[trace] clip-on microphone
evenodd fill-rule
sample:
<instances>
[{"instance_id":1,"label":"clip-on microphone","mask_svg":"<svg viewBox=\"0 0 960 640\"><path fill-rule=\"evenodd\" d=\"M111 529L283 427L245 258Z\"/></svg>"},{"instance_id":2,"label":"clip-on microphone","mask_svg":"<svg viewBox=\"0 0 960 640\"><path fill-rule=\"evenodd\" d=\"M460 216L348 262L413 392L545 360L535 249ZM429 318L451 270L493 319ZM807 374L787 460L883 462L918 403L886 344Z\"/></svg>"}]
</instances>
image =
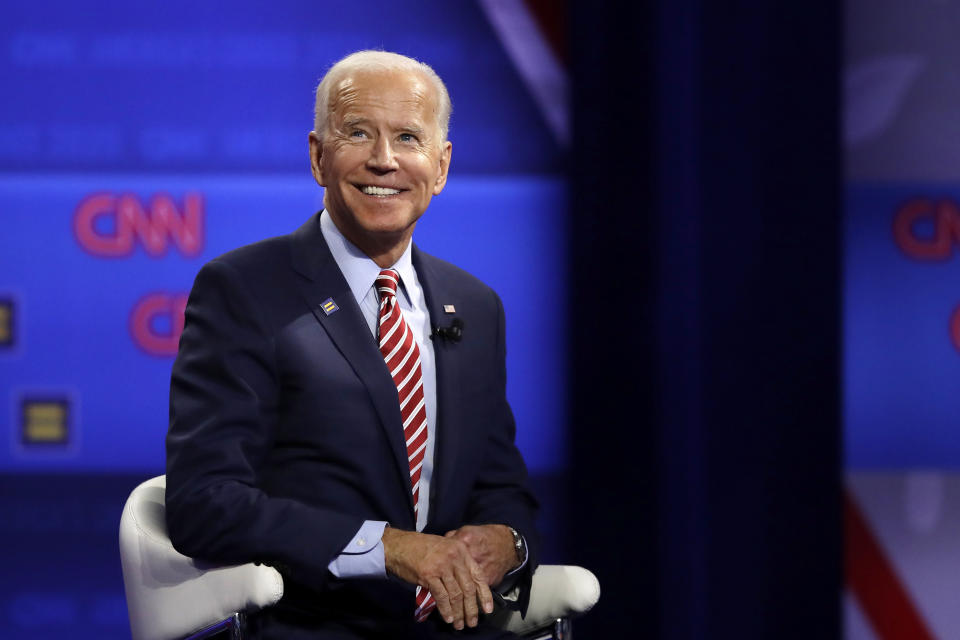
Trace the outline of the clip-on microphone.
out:
<instances>
[{"instance_id":1,"label":"clip-on microphone","mask_svg":"<svg viewBox=\"0 0 960 640\"><path fill-rule=\"evenodd\" d=\"M454 318L449 327L435 327L431 333L429 338L433 339L439 337L444 340L449 340L454 343L459 342L462 338L464 324L462 320L458 318Z\"/></svg>"}]
</instances>

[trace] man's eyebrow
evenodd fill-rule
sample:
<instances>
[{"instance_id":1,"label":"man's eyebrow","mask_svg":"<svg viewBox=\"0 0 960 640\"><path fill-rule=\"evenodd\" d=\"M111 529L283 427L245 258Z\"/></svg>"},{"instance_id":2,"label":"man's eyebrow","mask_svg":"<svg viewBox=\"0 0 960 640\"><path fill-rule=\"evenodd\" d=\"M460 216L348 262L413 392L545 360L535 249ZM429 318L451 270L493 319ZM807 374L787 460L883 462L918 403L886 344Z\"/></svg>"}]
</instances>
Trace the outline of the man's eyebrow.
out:
<instances>
[{"instance_id":1,"label":"man's eyebrow","mask_svg":"<svg viewBox=\"0 0 960 640\"><path fill-rule=\"evenodd\" d=\"M349 117L349 116L344 119L343 124L344 127L349 128L364 124L367 122L367 119L362 117Z\"/></svg>"}]
</instances>

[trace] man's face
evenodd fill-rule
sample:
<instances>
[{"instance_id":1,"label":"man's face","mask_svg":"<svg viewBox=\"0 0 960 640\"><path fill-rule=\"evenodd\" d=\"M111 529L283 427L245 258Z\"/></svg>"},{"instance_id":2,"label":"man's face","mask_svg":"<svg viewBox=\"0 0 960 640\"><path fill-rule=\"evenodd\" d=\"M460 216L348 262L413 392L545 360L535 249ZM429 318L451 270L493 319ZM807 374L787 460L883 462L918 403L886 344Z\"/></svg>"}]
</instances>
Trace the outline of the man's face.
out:
<instances>
[{"instance_id":1,"label":"man's face","mask_svg":"<svg viewBox=\"0 0 960 640\"><path fill-rule=\"evenodd\" d=\"M371 257L405 247L411 236L416 222L426 209L432 197L440 193L445 184L451 155L451 143L442 140L436 117L437 99L433 86L418 73L394 71L363 71L344 77L332 91L327 131L312 133L310 139L312 169L317 182L325 187L324 206L343 234Z\"/></svg>"}]
</instances>

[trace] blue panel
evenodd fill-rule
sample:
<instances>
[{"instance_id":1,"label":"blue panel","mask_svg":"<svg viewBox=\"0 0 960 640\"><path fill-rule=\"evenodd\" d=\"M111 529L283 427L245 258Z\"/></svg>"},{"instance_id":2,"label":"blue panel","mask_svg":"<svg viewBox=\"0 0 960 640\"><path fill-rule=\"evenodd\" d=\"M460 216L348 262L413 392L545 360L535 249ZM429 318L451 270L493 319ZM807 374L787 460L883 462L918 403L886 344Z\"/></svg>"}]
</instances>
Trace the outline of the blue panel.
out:
<instances>
[{"instance_id":1,"label":"blue panel","mask_svg":"<svg viewBox=\"0 0 960 640\"><path fill-rule=\"evenodd\" d=\"M960 187L917 184L886 185L854 184L847 191L844 340L846 448L848 466L855 468L960 468L960 438L956 438L960 401L960 260Z\"/></svg>"}]
</instances>

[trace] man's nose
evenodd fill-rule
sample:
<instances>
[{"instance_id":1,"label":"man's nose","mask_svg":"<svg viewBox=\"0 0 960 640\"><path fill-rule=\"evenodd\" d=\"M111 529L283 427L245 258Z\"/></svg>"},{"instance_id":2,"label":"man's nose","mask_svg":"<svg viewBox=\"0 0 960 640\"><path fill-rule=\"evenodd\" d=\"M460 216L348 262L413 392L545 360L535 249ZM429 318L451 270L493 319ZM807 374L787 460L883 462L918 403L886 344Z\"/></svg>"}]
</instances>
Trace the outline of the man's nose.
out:
<instances>
[{"instance_id":1,"label":"man's nose","mask_svg":"<svg viewBox=\"0 0 960 640\"><path fill-rule=\"evenodd\" d=\"M381 136L376 139L367 162L367 166L372 170L384 172L398 169L397 159L393 148L388 138Z\"/></svg>"}]
</instances>

